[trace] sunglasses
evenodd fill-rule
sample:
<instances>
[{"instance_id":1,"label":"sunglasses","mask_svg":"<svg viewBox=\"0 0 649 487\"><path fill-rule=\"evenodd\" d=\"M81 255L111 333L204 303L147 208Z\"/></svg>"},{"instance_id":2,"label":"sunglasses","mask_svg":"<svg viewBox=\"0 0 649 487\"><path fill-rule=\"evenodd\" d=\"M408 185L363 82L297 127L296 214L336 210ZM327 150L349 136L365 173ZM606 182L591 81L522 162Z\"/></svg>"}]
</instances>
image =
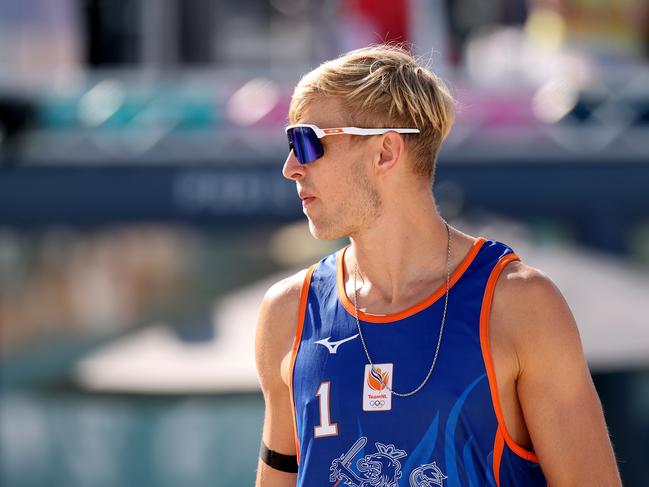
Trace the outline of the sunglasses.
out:
<instances>
[{"instance_id":1,"label":"sunglasses","mask_svg":"<svg viewBox=\"0 0 649 487\"><path fill-rule=\"evenodd\" d=\"M346 127L321 129L315 125L309 124L297 124L293 125L289 125L285 130L288 137L289 148L293 151L297 159L300 164L306 164L316 160L324 155L324 148L320 139L326 136L346 134L366 136L375 135L380 135L392 131L399 133L420 133L419 129L413 128L368 128Z\"/></svg>"}]
</instances>

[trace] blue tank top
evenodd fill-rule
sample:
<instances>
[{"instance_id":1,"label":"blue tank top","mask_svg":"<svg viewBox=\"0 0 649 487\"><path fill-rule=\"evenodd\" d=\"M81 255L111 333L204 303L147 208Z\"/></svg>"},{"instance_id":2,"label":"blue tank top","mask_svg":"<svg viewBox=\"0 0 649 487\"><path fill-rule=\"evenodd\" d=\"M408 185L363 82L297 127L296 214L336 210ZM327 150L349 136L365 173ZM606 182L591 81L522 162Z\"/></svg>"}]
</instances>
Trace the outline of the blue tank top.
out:
<instances>
[{"instance_id":1,"label":"blue tank top","mask_svg":"<svg viewBox=\"0 0 649 487\"><path fill-rule=\"evenodd\" d=\"M498 397L488 338L488 320L496 281L505 266L519 257L505 244L479 237L451 277L446 320L436 365L428 381L420 391L410 397L396 397L387 388L403 393L413 390L420 384L430 368L439 335L446 283L420 303L396 314L380 315L359 312L360 325L375 368L369 366L358 332L353 305L344 292L343 259L346 248L324 258L308 270L301 292L297 328L292 350L290 392L298 461L297 486L414 487L420 486L473 487L547 486L536 455L516 444L506 430Z\"/></svg>"}]
</instances>

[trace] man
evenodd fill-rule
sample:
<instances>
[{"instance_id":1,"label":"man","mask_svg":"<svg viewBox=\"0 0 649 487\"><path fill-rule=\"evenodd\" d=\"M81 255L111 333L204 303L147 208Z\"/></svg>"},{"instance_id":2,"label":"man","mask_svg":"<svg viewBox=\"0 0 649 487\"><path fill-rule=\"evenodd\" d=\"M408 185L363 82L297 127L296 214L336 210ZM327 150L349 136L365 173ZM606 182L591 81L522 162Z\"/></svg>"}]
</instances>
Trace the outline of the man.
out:
<instances>
[{"instance_id":1,"label":"man","mask_svg":"<svg viewBox=\"0 0 649 487\"><path fill-rule=\"evenodd\" d=\"M575 321L559 290L544 273L523 263L507 245L481 236L475 238L451 227L439 216L431 190L437 153L453 122L453 99L441 81L400 48L382 45L358 50L324 64L301 79L291 100L287 132L291 150L283 168L284 176L294 181L314 238L322 239L350 238L351 245L271 287L261 304L256 340L256 362L266 405L257 486L516 486L617 486L620 481L601 406L588 370Z\"/></svg>"}]
</instances>

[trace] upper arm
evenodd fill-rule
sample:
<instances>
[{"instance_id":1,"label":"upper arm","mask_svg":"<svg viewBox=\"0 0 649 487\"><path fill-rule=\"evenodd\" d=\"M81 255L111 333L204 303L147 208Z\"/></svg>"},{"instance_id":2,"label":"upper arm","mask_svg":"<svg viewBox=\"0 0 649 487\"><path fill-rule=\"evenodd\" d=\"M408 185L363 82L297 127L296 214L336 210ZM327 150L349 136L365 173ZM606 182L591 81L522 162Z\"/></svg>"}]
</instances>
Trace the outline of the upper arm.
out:
<instances>
[{"instance_id":1,"label":"upper arm","mask_svg":"<svg viewBox=\"0 0 649 487\"><path fill-rule=\"evenodd\" d=\"M297 324L300 293L306 272L302 271L275 284L266 292L260 307L255 338L255 356L257 371L265 402L264 426L262 436L263 441L270 449L286 455L296 455L296 449L290 395L287 382L282 378L282 371L286 366L291 352ZM258 471L257 486L266 482L270 485L295 485L296 475L272 469L260 461Z\"/></svg>"},{"instance_id":2,"label":"upper arm","mask_svg":"<svg viewBox=\"0 0 649 487\"><path fill-rule=\"evenodd\" d=\"M501 288L501 305L506 305L509 327L519 366L516 389L530 437L546 478L553 487L568 485L621 485L615 459L604 418L602 407L593 383L584 354L577 325L569 307L559 290L547 276L538 270L518 262L513 262L496 289Z\"/></svg>"}]
</instances>

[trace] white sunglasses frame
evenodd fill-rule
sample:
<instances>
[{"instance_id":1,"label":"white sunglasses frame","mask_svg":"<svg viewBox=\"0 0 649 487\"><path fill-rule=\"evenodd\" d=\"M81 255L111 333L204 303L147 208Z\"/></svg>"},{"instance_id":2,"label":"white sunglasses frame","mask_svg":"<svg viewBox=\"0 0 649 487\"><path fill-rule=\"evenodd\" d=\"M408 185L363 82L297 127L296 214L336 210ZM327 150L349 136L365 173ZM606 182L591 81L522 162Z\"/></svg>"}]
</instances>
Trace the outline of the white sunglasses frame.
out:
<instances>
[{"instance_id":1,"label":"white sunglasses frame","mask_svg":"<svg viewBox=\"0 0 649 487\"><path fill-rule=\"evenodd\" d=\"M289 129L300 127L306 127L311 128L319 139L329 135L338 135L345 134L366 136L375 135L380 135L392 131L399 133L420 133L420 130L415 128L370 128L348 127L342 127L322 129L315 125L311 124L294 124L286 127L285 131L287 134Z\"/></svg>"}]
</instances>

